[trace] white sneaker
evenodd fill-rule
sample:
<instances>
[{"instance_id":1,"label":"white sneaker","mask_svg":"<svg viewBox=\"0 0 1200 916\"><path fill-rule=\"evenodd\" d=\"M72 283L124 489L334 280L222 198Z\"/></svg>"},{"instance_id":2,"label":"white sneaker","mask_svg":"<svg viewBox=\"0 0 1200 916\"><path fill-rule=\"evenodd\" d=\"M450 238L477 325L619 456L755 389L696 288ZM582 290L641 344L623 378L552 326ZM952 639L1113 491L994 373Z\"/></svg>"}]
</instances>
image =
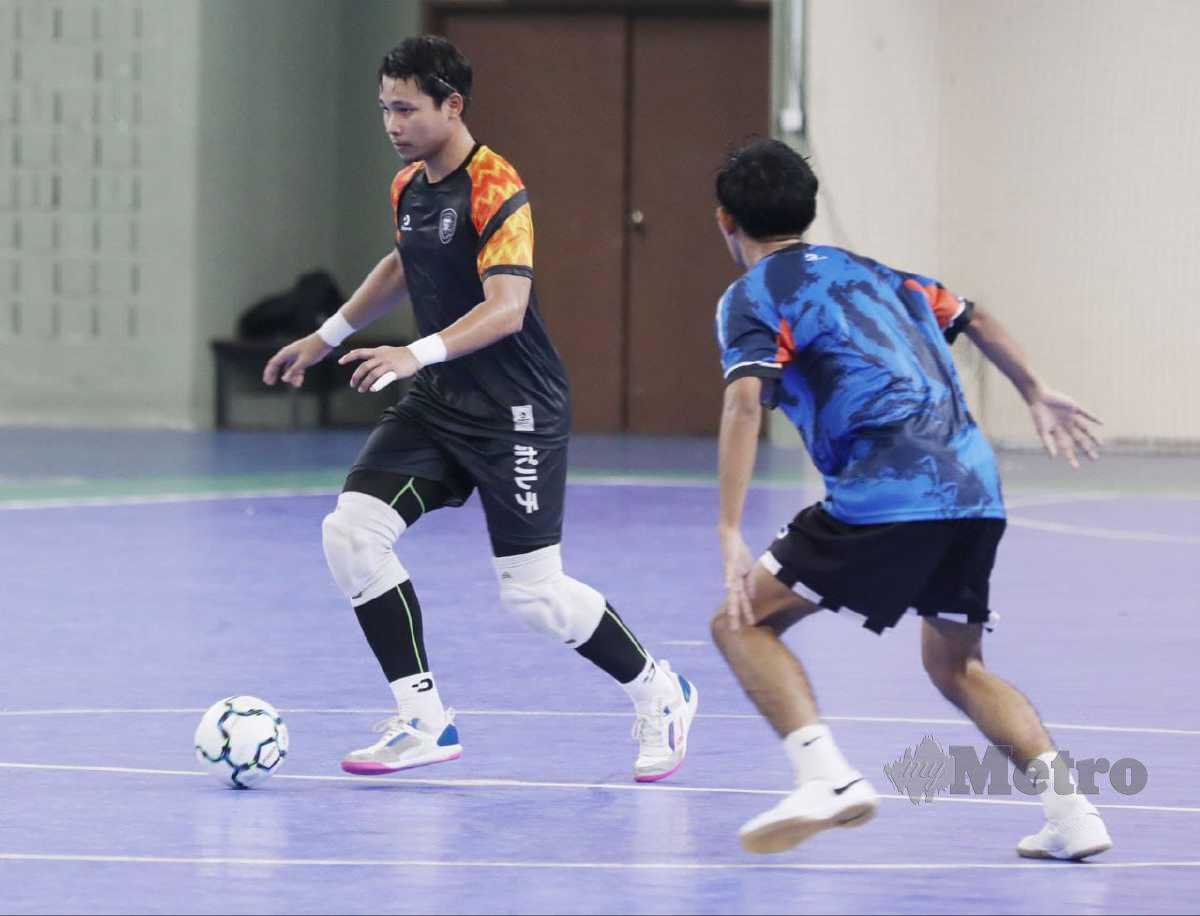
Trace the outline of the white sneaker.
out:
<instances>
[{"instance_id":1,"label":"white sneaker","mask_svg":"<svg viewBox=\"0 0 1200 916\"><path fill-rule=\"evenodd\" d=\"M419 719L406 721L397 715L376 724L373 730L383 733L381 738L369 747L350 752L341 762L342 770L357 775L382 775L406 769L458 759L462 753L458 732L453 723L454 712L447 709L445 725L437 734L424 730Z\"/></svg>"},{"instance_id":2,"label":"white sneaker","mask_svg":"<svg viewBox=\"0 0 1200 916\"><path fill-rule=\"evenodd\" d=\"M868 822L875 815L879 797L869 782L859 774L853 772L839 786L824 780L806 781L774 807L745 823L739 831L740 842L746 851L756 853L775 853L791 848L823 830L834 827L858 827Z\"/></svg>"},{"instance_id":3,"label":"white sneaker","mask_svg":"<svg viewBox=\"0 0 1200 916\"><path fill-rule=\"evenodd\" d=\"M1024 837L1017 846L1018 856L1029 858L1080 860L1112 849L1113 842L1100 815L1089 802L1087 808L1071 816L1054 821L1048 820L1038 833Z\"/></svg>"},{"instance_id":4,"label":"white sneaker","mask_svg":"<svg viewBox=\"0 0 1200 916\"><path fill-rule=\"evenodd\" d=\"M660 703L651 714L637 714L632 734L639 744L639 751L635 764L635 782L653 782L667 778L679 769L685 757L691 725L698 707L698 690L682 676L673 672L665 660L655 662L662 671L676 683L678 690L676 697L668 703Z\"/></svg>"}]
</instances>

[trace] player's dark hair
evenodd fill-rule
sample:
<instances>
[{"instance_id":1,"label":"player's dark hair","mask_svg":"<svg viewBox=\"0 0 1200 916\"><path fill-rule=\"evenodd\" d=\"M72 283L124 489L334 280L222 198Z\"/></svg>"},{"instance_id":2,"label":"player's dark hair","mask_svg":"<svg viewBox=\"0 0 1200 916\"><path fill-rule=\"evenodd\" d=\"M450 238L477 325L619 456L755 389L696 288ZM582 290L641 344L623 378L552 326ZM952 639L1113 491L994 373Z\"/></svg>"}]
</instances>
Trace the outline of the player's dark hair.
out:
<instances>
[{"instance_id":1,"label":"player's dark hair","mask_svg":"<svg viewBox=\"0 0 1200 916\"><path fill-rule=\"evenodd\" d=\"M473 75L472 67L469 61L451 42L439 36L422 35L409 37L393 48L385 55L378 69L378 80L388 77L399 80L413 79L424 94L429 95L438 107L455 91L463 97L465 110L470 99Z\"/></svg>"},{"instance_id":2,"label":"player's dark hair","mask_svg":"<svg viewBox=\"0 0 1200 916\"><path fill-rule=\"evenodd\" d=\"M755 239L800 235L809 227L815 218L818 180L805 159L785 143L772 139L757 139L733 151L716 176L716 195L719 202L742 230Z\"/></svg>"}]
</instances>

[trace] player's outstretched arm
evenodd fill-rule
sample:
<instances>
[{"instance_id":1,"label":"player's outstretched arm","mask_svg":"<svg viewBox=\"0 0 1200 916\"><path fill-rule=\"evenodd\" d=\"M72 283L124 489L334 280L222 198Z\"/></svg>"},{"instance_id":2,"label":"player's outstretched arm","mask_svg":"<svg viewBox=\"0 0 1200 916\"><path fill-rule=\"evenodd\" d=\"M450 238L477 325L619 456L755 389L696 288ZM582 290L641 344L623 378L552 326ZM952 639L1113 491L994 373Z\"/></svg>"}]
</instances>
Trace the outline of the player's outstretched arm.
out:
<instances>
[{"instance_id":1,"label":"player's outstretched arm","mask_svg":"<svg viewBox=\"0 0 1200 916\"><path fill-rule=\"evenodd\" d=\"M302 385L305 369L321 360L347 337L376 320L389 311L399 302L406 289L403 267L397 252L393 250L376 265L345 304L318 331L283 347L269 360L264 369L263 381L270 386L280 380L295 387Z\"/></svg>"},{"instance_id":2,"label":"player's outstretched arm","mask_svg":"<svg viewBox=\"0 0 1200 916\"><path fill-rule=\"evenodd\" d=\"M999 320L989 312L977 307L964 332L984 354L1013 384L1029 406L1035 428L1048 454L1054 458L1061 452L1072 467L1079 468L1077 449L1095 461L1099 456L1099 443L1092 424L1101 424L1100 420L1082 407L1070 396L1045 387L1032 370L1021 347Z\"/></svg>"},{"instance_id":3,"label":"player's outstretched arm","mask_svg":"<svg viewBox=\"0 0 1200 916\"><path fill-rule=\"evenodd\" d=\"M485 299L452 324L438 333L421 339L406 347L384 347L354 350L341 357L339 364L361 361L351 379L351 386L360 391L377 390L394 380L408 378L426 365L456 358L477 351L521 330L530 298L532 282L528 277L506 274L496 274L483 281Z\"/></svg>"},{"instance_id":4,"label":"player's outstretched arm","mask_svg":"<svg viewBox=\"0 0 1200 916\"><path fill-rule=\"evenodd\" d=\"M754 561L741 533L742 515L747 491L753 474L762 415L761 399L762 383L758 377L748 376L732 381L725 389L719 439L719 463L720 509L718 528L724 566L725 585L727 594L726 609L730 619L730 628L736 631L743 622L749 626L754 624L751 602L751 577Z\"/></svg>"}]
</instances>

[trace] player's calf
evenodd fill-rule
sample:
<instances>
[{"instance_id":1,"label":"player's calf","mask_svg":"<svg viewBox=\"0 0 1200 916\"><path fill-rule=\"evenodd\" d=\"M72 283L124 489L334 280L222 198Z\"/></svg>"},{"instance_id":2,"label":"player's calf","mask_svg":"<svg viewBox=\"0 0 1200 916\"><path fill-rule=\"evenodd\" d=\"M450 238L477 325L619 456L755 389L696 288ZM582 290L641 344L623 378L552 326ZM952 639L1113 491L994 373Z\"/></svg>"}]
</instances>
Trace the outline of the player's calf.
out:
<instances>
[{"instance_id":1,"label":"player's calf","mask_svg":"<svg viewBox=\"0 0 1200 916\"><path fill-rule=\"evenodd\" d=\"M682 765L699 697L693 684L651 657L618 614L598 591L564 573L559 545L555 544L522 554L494 558L502 606L527 625L571 647L617 681L635 705L634 735L640 746L634 768L636 781L655 781L671 775Z\"/></svg>"},{"instance_id":2,"label":"player's calf","mask_svg":"<svg viewBox=\"0 0 1200 916\"><path fill-rule=\"evenodd\" d=\"M421 720L425 729L440 734L447 720L434 676L430 671L424 642L422 612L412 581L392 549L398 537L421 515L419 505L408 505L404 498L416 488L433 486L426 482L408 478L402 486L398 479L393 485L400 491L391 503L367 493L349 490L340 494L336 508L323 522L323 546L331 574L353 608L363 632L387 680L396 701L400 721ZM428 494L433 505L438 493Z\"/></svg>"}]
</instances>

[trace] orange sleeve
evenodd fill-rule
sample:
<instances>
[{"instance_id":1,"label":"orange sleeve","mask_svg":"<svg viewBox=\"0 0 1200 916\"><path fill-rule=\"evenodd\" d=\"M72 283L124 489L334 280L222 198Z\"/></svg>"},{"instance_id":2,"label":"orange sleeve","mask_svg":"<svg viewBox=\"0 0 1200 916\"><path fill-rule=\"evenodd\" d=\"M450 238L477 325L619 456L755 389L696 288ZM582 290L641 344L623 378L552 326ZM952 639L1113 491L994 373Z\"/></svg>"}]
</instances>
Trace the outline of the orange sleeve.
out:
<instances>
[{"instance_id":1,"label":"orange sleeve","mask_svg":"<svg viewBox=\"0 0 1200 916\"><path fill-rule=\"evenodd\" d=\"M390 191L391 209L393 219L395 239L398 244L401 238L397 222L398 216L398 204L405 188L419 169L423 167L423 162L419 161L411 163L397 173L392 182Z\"/></svg>"},{"instance_id":2,"label":"orange sleeve","mask_svg":"<svg viewBox=\"0 0 1200 916\"><path fill-rule=\"evenodd\" d=\"M506 218L503 223L491 236L481 248L477 257L478 274L483 278L491 273L504 272L527 276L532 276L534 235L530 204L524 203Z\"/></svg>"},{"instance_id":3,"label":"orange sleeve","mask_svg":"<svg viewBox=\"0 0 1200 916\"><path fill-rule=\"evenodd\" d=\"M471 218L480 241L477 256L477 269L481 279L497 272L532 277L534 236L532 215L523 183L515 170L506 160L484 147L469 166L472 184L471 203Z\"/></svg>"},{"instance_id":4,"label":"orange sleeve","mask_svg":"<svg viewBox=\"0 0 1200 916\"><path fill-rule=\"evenodd\" d=\"M924 285L910 277L904 281L904 287L924 296L935 316L939 327L943 330L947 329L964 310L965 304L962 299L937 283L931 283Z\"/></svg>"}]
</instances>

